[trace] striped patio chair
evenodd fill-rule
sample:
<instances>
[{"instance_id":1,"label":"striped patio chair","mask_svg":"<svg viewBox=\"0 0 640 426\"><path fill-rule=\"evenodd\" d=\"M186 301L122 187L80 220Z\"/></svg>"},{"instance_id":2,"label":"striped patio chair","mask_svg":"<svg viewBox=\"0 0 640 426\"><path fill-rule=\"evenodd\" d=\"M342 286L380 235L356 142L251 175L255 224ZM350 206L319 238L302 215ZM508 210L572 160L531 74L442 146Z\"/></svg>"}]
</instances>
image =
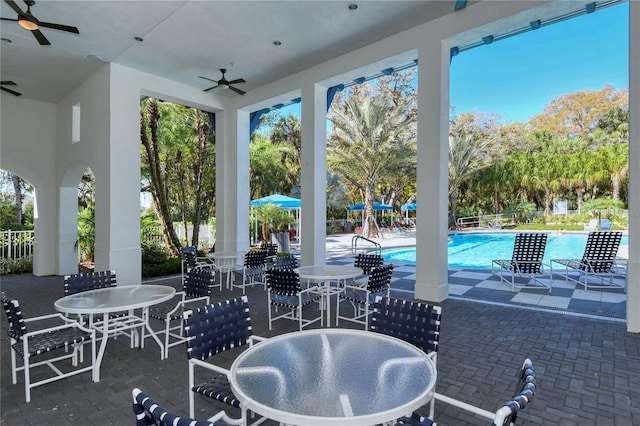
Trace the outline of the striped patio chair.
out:
<instances>
[{"instance_id":1,"label":"striped patio chair","mask_svg":"<svg viewBox=\"0 0 640 426\"><path fill-rule=\"evenodd\" d=\"M96 359L96 331L84 326L78 322L70 319L58 313L25 319L23 315L18 301L7 297L3 292L1 298L8 322L7 332L10 338L11 365L12 383L17 384L17 372L24 371L25 402L30 402L32 388L81 373L93 371ZM44 379L41 374L36 375L40 380L33 382L31 376L33 368L47 366L56 374ZM84 362L84 344L91 343L91 364L77 369L79 363ZM33 358L60 349L72 348L72 352L57 356L44 355L42 361L34 361ZM73 369L56 364L65 360L70 360ZM41 328L34 330L28 330L27 324L39 323ZM24 361L22 366L17 365L17 355Z\"/></svg>"},{"instance_id":2,"label":"striped patio chair","mask_svg":"<svg viewBox=\"0 0 640 426\"><path fill-rule=\"evenodd\" d=\"M561 270L567 284L570 281L585 286L585 291L592 288L625 287L626 292L626 289L624 280L615 281L614 278L619 275L620 268L617 262L617 254L622 236L622 231L597 231L589 233L583 255L581 259L551 259L552 273L553 275L553 262L563 266ZM595 278L600 280L600 284L589 283L589 278ZM574 278L570 273L577 273L577 277Z\"/></svg>"},{"instance_id":3,"label":"striped patio chair","mask_svg":"<svg viewBox=\"0 0 640 426\"><path fill-rule=\"evenodd\" d=\"M136 419L136 426L153 426L157 425L176 426L222 426L228 424L242 424L233 419L228 417L224 411L220 411L219 413L205 421L198 421L191 418L181 417L168 411L162 407L156 402L146 393L135 387L132 392L133 402L133 409ZM228 423L216 422L221 419Z\"/></svg>"},{"instance_id":4,"label":"striped patio chair","mask_svg":"<svg viewBox=\"0 0 640 426\"><path fill-rule=\"evenodd\" d=\"M412 344L420 349L429 356L437 367L437 355L439 347L442 307L414 301L391 298L379 298L373 306L373 312L371 318L370 331L387 335L398 338ZM430 417L434 416L434 401L430 405Z\"/></svg>"},{"instance_id":5,"label":"striped patio chair","mask_svg":"<svg viewBox=\"0 0 640 426\"><path fill-rule=\"evenodd\" d=\"M300 331L305 327L319 321L322 325L324 309L319 309L319 316L305 319L303 315L303 308L315 302L321 303L322 296L315 287L310 287L303 290L301 286L299 275L291 269L272 269L266 271L267 288L268 294L267 298L268 308L269 330L272 330L272 322L279 319L286 319L298 322ZM283 308L286 312L274 317L273 309L277 312L278 308Z\"/></svg>"},{"instance_id":6,"label":"striped patio chair","mask_svg":"<svg viewBox=\"0 0 640 426\"><path fill-rule=\"evenodd\" d=\"M381 267L376 267L370 271L366 285L362 286L358 284L354 285L345 285L341 292L338 293L338 299L336 309L336 327L341 319L364 325L365 330L369 330L369 316L372 310L372 306L378 298L389 298L392 275L394 268L392 264ZM350 302L354 312L353 316L340 315L340 306L343 302Z\"/></svg>"},{"instance_id":7,"label":"striped patio chair","mask_svg":"<svg viewBox=\"0 0 640 426\"><path fill-rule=\"evenodd\" d=\"M501 281L511 286L512 291L516 291L516 289L528 288L549 290L550 295L552 290L551 279L545 280L539 279L548 275L544 269L543 259L546 247L547 239L547 233L520 233L515 236L513 252L511 260L504 260L496 259L492 260L492 273L499 276Z\"/></svg>"},{"instance_id":8,"label":"striped patio chair","mask_svg":"<svg viewBox=\"0 0 640 426\"><path fill-rule=\"evenodd\" d=\"M490 421L492 426L515 425L518 413L528 405L532 400L534 396L536 388L536 382L534 370L532 363L530 359L526 359L518 373L517 394L511 399L504 404L496 412L491 412L464 402L437 393L433 396L436 400L441 401L454 406ZM410 416L401 418L396 425L426 426L439 425L433 420L433 416L430 418L424 417L415 412Z\"/></svg>"},{"instance_id":9,"label":"striped patio chair","mask_svg":"<svg viewBox=\"0 0 640 426\"><path fill-rule=\"evenodd\" d=\"M231 349L246 346L250 346L266 339L253 334L247 295L232 299L214 303L188 311L183 314L187 353L187 357L189 361L188 373L189 379L189 404L190 416L194 418L195 408L195 393L242 410L239 421L244 422L247 418L247 410L234 395L228 380L229 370L213 363L215 356ZM196 385L196 371L200 372L205 369L210 378ZM267 419L262 417L252 424L258 424Z\"/></svg>"}]
</instances>

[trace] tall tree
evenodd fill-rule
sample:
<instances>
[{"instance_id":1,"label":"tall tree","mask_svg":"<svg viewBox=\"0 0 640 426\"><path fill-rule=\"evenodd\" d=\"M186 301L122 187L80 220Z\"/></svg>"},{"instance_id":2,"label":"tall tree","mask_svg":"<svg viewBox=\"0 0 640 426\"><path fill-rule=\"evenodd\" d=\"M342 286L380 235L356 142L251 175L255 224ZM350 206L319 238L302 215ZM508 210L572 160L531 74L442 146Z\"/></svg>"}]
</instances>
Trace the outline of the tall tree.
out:
<instances>
[{"instance_id":1,"label":"tall tree","mask_svg":"<svg viewBox=\"0 0 640 426\"><path fill-rule=\"evenodd\" d=\"M543 129L557 136L583 137L590 135L607 116L612 109L619 108L624 110L628 108L628 89L616 90L612 85L607 85L599 91L586 90L564 95L554 99L544 107L544 113L534 116L529 123L533 130Z\"/></svg>"},{"instance_id":2,"label":"tall tree","mask_svg":"<svg viewBox=\"0 0 640 426\"><path fill-rule=\"evenodd\" d=\"M171 255L178 257L181 244L173 226L170 204L170 173L174 159L163 150L162 143L159 136L159 129L160 113L157 99L150 98L142 102L140 113L141 142L144 150L142 154L142 162L147 168L149 176L149 190L151 194L154 210L159 219L162 226L165 245Z\"/></svg>"},{"instance_id":3,"label":"tall tree","mask_svg":"<svg viewBox=\"0 0 640 426\"><path fill-rule=\"evenodd\" d=\"M470 133L459 137L449 136L449 164L448 168L449 188L448 194L449 198L449 226L455 226L457 219L456 211L459 192L463 184L470 179L473 175L491 164L491 158L489 150L492 143L491 139L476 139Z\"/></svg>"},{"instance_id":4,"label":"tall tree","mask_svg":"<svg viewBox=\"0 0 640 426\"><path fill-rule=\"evenodd\" d=\"M407 115L412 102L406 102L392 108L390 101L380 95L363 97L353 96L348 99L342 108L334 108L329 115L332 125L327 152L327 162L330 169L343 176L345 180L364 193L365 215L368 221L369 237L375 236L373 203L375 199L378 180L381 175L415 156L415 139L410 138L415 119Z\"/></svg>"}]
</instances>

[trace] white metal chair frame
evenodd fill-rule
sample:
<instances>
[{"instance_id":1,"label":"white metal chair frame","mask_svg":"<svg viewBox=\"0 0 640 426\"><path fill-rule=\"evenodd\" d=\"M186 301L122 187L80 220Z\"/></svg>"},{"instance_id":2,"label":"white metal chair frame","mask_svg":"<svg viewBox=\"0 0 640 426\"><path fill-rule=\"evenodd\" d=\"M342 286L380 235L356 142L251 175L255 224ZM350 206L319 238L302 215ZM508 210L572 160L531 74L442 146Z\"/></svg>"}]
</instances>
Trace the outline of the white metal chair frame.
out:
<instances>
[{"instance_id":1,"label":"white metal chair frame","mask_svg":"<svg viewBox=\"0 0 640 426\"><path fill-rule=\"evenodd\" d=\"M336 309L336 326L338 326L340 319L364 325L366 331L369 329L369 317L372 312L372 306L379 298L383 297L388 299L390 296L390 287L393 270L393 265L390 264L385 266L372 269L368 276L368 280L364 288L357 282L353 285L345 284L338 295ZM340 306L342 302L350 302L354 311L354 315L350 317L344 315L340 315Z\"/></svg>"},{"instance_id":2,"label":"white metal chair frame","mask_svg":"<svg viewBox=\"0 0 640 426\"><path fill-rule=\"evenodd\" d=\"M85 372L93 371L96 360L96 331L86 327L77 321L70 319L59 313L30 318L23 318L19 304L16 300L8 300L3 296L3 302L11 305L16 315L7 312L7 316L12 315L11 321L17 321L19 324L9 324L10 330L20 329L19 334L9 331L10 338L11 356L12 384L17 384L17 373L23 370L25 382L25 398L27 403L31 401L31 389L48 383ZM84 362L84 347L86 343L91 343L91 365L64 372L54 364L64 360L71 359L71 365L75 367ZM31 368L47 365L56 375L36 382L31 382ZM57 357L50 357L42 361L32 362L31 357L69 346L73 347L73 351ZM52 326L28 332L25 324L45 321L50 324L54 318L61 320L63 325ZM65 346L55 345L47 345L47 341L54 335L63 335L68 334ZM86 333L90 336L90 340L80 340L72 335L73 329ZM20 355L23 360L23 366L18 366L16 354Z\"/></svg>"},{"instance_id":3,"label":"white metal chair frame","mask_svg":"<svg viewBox=\"0 0 640 426\"><path fill-rule=\"evenodd\" d=\"M552 291L551 276L544 269L543 259L546 247L547 238L547 234L543 233L518 233L515 238L512 259L507 260L497 259L492 260L492 273L499 276L501 281L509 285L512 291L519 289L528 288L548 290L550 295ZM530 283L517 283L516 277L523 277L528 279ZM548 277L548 281L541 280L542 277Z\"/></svg>"}]
</instances>

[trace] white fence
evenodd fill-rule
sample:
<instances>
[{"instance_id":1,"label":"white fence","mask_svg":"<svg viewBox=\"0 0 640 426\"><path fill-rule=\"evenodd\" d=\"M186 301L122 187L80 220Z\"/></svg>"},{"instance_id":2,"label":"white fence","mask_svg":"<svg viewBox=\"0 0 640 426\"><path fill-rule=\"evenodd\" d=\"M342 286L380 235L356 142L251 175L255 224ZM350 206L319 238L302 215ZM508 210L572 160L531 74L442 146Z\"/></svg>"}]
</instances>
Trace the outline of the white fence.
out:
<instances>
[{"instance_id":1,"label":"white fence","mask_svg":"<svg viewBox=\"0 0 640 426\"><path fill-rule=\"evenodd\" d=\"M9 230L5 231L0 231L0 258L9 259L18 259L28 257L33 255L34 241L34 231L18 231ZM199 232L199 241L198 248L203 249L211 249L215 241L215 229L208 225L201 225ZM159 244L164 243L160 227L142 229L141 241L152 241ZM184 231L184 227L176 227L176 232L181 242L188 241L190 243L193 230L193 226L188 226L188 240L185 240Z\"/></svg>"},{"instance_id":2,"label":"white fence","mask_svg":"<svg viewBox=\"0 0 640 426\"><path fill-rule=\"evenodd\" d=\"M0 258L9 259L18 259L28 257L33 254L34 238L34 231L15 231L10 230L6 231L0 231Z\"/></svg>"},{"instance_id":3,"label":"white fence","mask_svg":"<svg viewBox=\"0 0 640 426\"><path fill-rule=\"evenodd\" d=\"M215 227L208 225L200 225L199 234L198 249L211 249L215 241ZM141 241L154 242L158 244L164 244L164 240L161 227L147 227L142 230L141 235ZM187 229L187 234L185 239L185 231L183 226L174 225L174 228L178 237L182 244L191 245L191 243L193 232L193 226L189 225Z\"/></svg>"}]
</instances>

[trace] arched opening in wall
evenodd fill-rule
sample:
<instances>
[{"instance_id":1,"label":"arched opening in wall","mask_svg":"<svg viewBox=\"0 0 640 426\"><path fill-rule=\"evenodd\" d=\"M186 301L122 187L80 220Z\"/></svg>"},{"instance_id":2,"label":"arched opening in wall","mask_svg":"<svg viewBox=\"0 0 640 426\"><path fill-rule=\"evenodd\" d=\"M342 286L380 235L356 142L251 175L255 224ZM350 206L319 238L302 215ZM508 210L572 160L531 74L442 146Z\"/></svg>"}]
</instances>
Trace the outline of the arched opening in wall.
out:
<instances>
[{"instance_id":1,"label":"arched opening in wall","mask_svg":"<svg viewBox=\"0 0 640 426\"><path fill-rule=\"evenodd\" d=\"M16 174L0 169L0 274L33 272L34 235L34 187L27 181Z\"/></svg>"},{"instance_id":2,"label":"arched opening in wall","mask_svg":"<svg viewBox=\"0 0 640 426\"><path fill-rule=\"evenodd\" d=\"M95 177L90 168L87 168L82 175L78 187L78 198L77 203L78 207L77 224L77 241L75 246L78 256L79 272L93 271L94 267L95 241L96 230L95 211Z\"/></svg>"},{"instance_id":3,"label":"arched opening in wall","mask_svg":"<svg viewBox=\"0 0 640 426\"><path fill-rule=\"evenodd\" d=\"M85 267L92 265L95 242L95 179L92 172L85 163L77 161L70 164L63 174L60 184L58 198L59 202L57 240L58 248L58 275L78 273L82 257ZM79 219L82 213L84 219Z\"/></svg>"},{"instance_id":4,"label":"arched opening in wall","mask_svg":"<svg viewBox=\"0 0 640 426\"><path fill-rule=\"evenodd\" d=\"M202 255L212 250L215 243L216 185L215 159L216 155L215 118L213 114L200 110L154 98L147 97L141 100L140 108L141 138L140 154L141 172L141 221L142 273L143 277L180 272L179 248L194 245Z\"/></svg>"}]
</instances>

